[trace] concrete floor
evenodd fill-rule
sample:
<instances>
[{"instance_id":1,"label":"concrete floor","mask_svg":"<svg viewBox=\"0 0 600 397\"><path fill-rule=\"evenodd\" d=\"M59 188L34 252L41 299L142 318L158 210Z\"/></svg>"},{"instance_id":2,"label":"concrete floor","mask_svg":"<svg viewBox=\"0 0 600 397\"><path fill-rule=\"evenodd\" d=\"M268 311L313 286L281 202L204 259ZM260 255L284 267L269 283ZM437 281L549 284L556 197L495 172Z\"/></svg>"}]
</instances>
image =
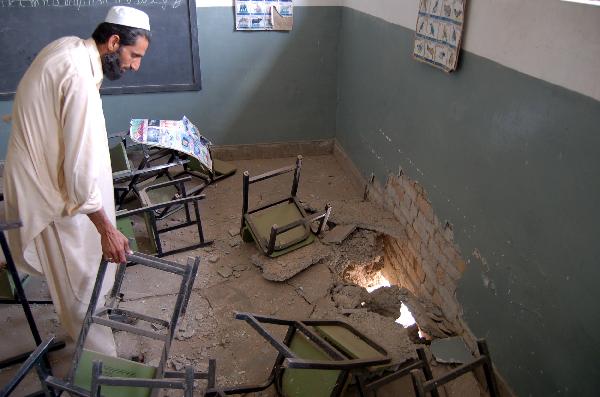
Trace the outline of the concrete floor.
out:
<instances>
[{"instance_id":1,"label":"concrete floor","mask_svg":"<svg viewBox=\"0 0 600 397\"><path fill-rule=\"evenodd\" d=\"M165 258L184 263L188 256L200 256L201 262L186 316L180 321L180 329L171 349L169 367L179 369L184 365L192 365L198 369L206 368L208 358L217 359L217 383L222 386L261 382L266 379L275 359L275 350L244 322L234 319L234 311L244 311L295 319L310 318L342 318L385 347L397 361L402 361L414 356L415 344L409 340L407 331L391 319L366 310L356 310L350 314L332 290L344 281L342 268L355 258L369 256L367 241L374 232L358 230L340 246L323 245L318 242L281 258L277 265L287 266L315 255L323 255L320 260L295 276L280 282L269 281L256 264L269 265L253 244L244 243L234 232L239 229L242 203L242 171L249 170L251 175L293 164L296 158L233 161L239 170L235 175L207 187L203 192L206 196L201 205L205 237L215 241L212 246ZM363 192L344 171L333 155L305 157L300 181L299 198L306 203L342 202L361 202ZM128 269L123 289L126 299L122 306L164 317L174 299L178 282L164 277L153 270L135 266ZM20 306L1 305L0 313L0 359L34 348ZM148 364L158 363L158 346L147 339L118 332L116 338L120 356L127 357L142 354ZM51 306L34 305L34 313L43 337L50 335L65 338ZM251 203L263 203L288 191L292 183L285 179L267 183L251 189ZM473 375L468 375L442 389L442 395L457 396L475 396L484 395ZM50 359L56 376L64 375L70 365L73 348L71 341L65 349L51 354ZM413 395L409 379L405 378L377 395ZM195 238L191 229L173 232L167 239L166 245L172 247ZM31 375L14 395L26 395L37 388L35 378ZM0 385L5 383L16 371L16 367L0 370ZM434 373L444 373L449 367L432 361ZM255 395L272 396L277 394L271 389ZM375 225L379 219L368 219Z\"/></svg>"}]
</instances>

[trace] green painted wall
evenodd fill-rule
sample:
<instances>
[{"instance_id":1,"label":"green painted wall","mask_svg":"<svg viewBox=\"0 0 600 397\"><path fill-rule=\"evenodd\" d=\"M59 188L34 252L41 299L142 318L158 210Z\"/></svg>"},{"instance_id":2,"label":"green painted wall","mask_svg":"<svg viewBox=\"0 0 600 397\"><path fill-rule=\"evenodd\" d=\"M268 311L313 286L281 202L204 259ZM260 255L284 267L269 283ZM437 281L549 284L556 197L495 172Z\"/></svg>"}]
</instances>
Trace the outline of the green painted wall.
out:
<instances>
[{"instance_id":1,"label":"green painted wall","mask_svg":"<svg viewBox=\"0 0 600 397\"><path fill-rule=\"evenodd\" d=\"M600 367L597 363L600 352L600 289L597 285L600 279L600 182L600 102L530 77L469 53L462 52L460 70L450 75L411 59L414 32L410 30L344 7L341 26L338 71L337 139L366 176L373 172L383 183L387 174L402 167L409 176L423 184L439 217L453 222L456 240L469 264L460 286L458 296L463 306L467 322L477 336L487 338L496 364L520 396L596 396L600 387ZM474 250L479 251L484 260L475 259Z\"/></svg>"},{"instance_id":2,"label":"green painted wall","mask_svg":"<svg viewBox=\"0 0 600 397\"><path fill-rule=\"evenodd\" d=\"M296 7L294 11L294 29L290 32L233 32L233 11L231 7L197 8L199 43L203 89L196 92L150 94L138 95L103 96L103 105L109 133L127 129L131 118L151 118L178 119L185 115L196 124L203 133L216 144L235 144L332 138L335 133L335 121L337 70L337 52L341 15L341 7ZM0 159L4 158L10 129L9 125L0 120ZM0 115L11 113L12 101L2 101L0 105Z\"/></svg>"}]
</instances>

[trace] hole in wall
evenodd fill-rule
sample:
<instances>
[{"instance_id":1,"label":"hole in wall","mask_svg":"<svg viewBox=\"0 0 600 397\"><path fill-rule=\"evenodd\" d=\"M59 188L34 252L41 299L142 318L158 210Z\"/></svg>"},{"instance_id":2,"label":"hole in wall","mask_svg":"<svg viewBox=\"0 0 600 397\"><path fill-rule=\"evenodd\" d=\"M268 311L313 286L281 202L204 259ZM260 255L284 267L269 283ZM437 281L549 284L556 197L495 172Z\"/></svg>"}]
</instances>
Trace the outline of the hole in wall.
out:
<instances>
[{"instance_id":1,"label":"hole in wall","mask_svg":"<svg viewBox=\"0 0 600 397\"><path fill-rule=\"evenodd\" d=\"M392 318L400 325L408 330L412 340L419 343L436 338L442 338L461 334L463 328L458 318L460 307L453 295L455 287L451 277L443 272L443 265L432 266L430 261L426 263L420 252L405 252L412 243L384 234L361 230L353 244L358 254L350 256L341 270L341 276L345 282L364 288L366 295L361 295L359 307Z\"/></svg>"},{"instance_id":2,"label":"hole in wall","mask_svg":"<svg viewBox=\"0 0 600 397\"><path fill-rule=\"evenodd\" d=\"M382 288L388 288L393 286L384 274L385 263L384 259L384 255L375 255L369 259L363 258L362 262L354 263L349 263L343 272L343 278L345 281L363 288L370 294ZM392 315L396 323L405 328L409 328L411 332L418 334L417 342L421 342L425 335L420 329L408 306L403 302L399 300L397 310L392 309L392 314L387 310L383 310L382 314L388 316ZM388 303L393 306L395 302L390 302L378 303L374 305L372 299L367 302L362 300L361 307L367 307L378 311L376 306L387 306ZM383 236L381 235L376 238L376 243L381 247L383 243ZM375 296L373 299L378 300Z\"/></svg>"}]
</instances>

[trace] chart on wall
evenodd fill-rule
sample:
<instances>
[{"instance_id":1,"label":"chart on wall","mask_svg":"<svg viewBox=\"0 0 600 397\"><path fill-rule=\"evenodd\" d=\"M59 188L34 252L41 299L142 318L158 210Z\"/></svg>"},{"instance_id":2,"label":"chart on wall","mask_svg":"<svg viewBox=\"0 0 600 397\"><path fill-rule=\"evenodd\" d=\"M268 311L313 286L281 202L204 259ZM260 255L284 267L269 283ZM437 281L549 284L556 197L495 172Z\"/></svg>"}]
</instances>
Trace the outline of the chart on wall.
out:
<instances>
[{"instance_id":1,"label":"chart on wall","mask_svg":"<svg viewBox=\"0 0 600 397\"><path fill-rule=\"evenodd\" d=\"M420 0L417 22L415 32L415 41L413 55L415 59L424 62L448 72L455 70L458 62L463 29L466 0Z\"/></svg>"},{"instance_id":2,"label":"chart on wall","mask_svg":"<svg viewBox=\"0 0 600 397\"><path fill-rule=\"evenodd\" d=\"M235 0L235 10L236 30L254 31L269 30L291 30L293 22L293 0Z\"/></svg>"}]
</instances>

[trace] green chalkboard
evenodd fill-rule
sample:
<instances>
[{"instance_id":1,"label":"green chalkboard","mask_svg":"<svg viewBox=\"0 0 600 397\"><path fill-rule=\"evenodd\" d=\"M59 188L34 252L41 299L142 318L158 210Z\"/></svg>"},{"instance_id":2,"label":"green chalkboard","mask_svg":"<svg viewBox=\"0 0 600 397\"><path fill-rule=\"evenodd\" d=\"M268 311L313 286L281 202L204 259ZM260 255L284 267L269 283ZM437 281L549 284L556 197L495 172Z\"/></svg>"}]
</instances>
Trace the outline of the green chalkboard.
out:
<instances>
[{"instance_id":1,"label":"green chalkboard","mask_svg":"<svg viewBox=\"0 0 600 397\"><path fill-rule=\"evenodd\" d=\"M103 81L102 94L144 93L153 92L200 90L200 63L198 49L196 10L195 0L0 0L0 99L8 100L13 97L20 79L38 52L51 41L64 36L90 37L96 26L103 21L109 8L114 5L127 5L138 8L149 14L152 32L152 42L138 73L128 73L118 81Z\"/></svg>"}]
</instances>

